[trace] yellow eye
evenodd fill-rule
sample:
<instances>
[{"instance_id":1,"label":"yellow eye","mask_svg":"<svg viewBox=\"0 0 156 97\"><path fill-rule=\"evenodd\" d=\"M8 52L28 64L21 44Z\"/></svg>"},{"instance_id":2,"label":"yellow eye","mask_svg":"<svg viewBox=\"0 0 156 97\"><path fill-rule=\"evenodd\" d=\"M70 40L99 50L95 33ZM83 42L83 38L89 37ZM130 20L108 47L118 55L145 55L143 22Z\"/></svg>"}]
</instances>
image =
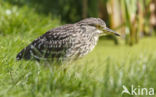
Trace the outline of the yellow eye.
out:
<instances>
[{"instance_id":1,"label":"yellow eye","mask_svg":"<svg viewBox=\"0 0 156 97\"><path fill-rule=\"evenodd\" d=\"M100 25L96 25L97 28L100 28Z\"/></svg>"}]
</instances>

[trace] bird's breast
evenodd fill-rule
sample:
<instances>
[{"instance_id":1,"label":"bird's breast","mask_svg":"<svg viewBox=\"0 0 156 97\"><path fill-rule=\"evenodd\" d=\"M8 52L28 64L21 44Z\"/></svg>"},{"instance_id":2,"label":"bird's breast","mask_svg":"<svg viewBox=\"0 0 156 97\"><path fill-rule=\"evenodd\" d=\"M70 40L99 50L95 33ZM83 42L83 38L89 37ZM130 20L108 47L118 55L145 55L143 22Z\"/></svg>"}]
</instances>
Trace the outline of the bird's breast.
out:
<instances>
[{"instance_id":1,"label":"bird's breast","mask_svg":"<svg viewBox=\"0 0 156 97\"><path fill-rule=\"evenodd\" d=\"M96 32L95 34L95 30L90 30L86 31L88 30L85 31L81 30L80 29L80 33L75 33L75 35L71 37L71 41L72 45L71 48L68 49L66 53L66 58L75 58L73 59L79 58L87 54L92 51L95 47L98 41L99 37L97 34ZM82 31L82 34L81 32Z\"/></svg>"},{"instance_id":2,"label":"bird's breast","mask_svg":"<svg viewBox=\"0 0 156 97\"><path fill-rule=\"evenodd\" d=\"M95 47L98 41L98 39L99 37L95 35L96 36L89 37L85 39L83 40L85 41L82 41L83 39L81 41L81 45L79 49L79 52L80 56L78 57L81 57L87 54L92 51Z\"/></svg>"}]
</instances>

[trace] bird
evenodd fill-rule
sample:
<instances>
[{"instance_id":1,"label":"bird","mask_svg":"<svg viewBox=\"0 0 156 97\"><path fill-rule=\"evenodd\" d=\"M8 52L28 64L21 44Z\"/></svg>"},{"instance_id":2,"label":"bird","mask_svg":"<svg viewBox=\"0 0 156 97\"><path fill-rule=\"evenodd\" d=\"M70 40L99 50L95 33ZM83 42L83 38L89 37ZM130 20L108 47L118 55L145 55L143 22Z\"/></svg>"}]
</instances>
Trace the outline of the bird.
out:
<instances>
[{"instance_id":1,"label":"bird","mask_svg":"<svg viewBox=\"0 0 156 97\"><path fill-rule=\"evenodd\" d=\"M16 57L17 60L23 60L21 59L28 60L38 60L38 61L42 60L44 61L49 60L58 62L71 61L76 60L86 55L93 50L97 43L99 39L99 37L109 34L120 36L120 34L108 28L103 20L99 18L95 18L91 17L90 18L86 18L79 21L75 23L71 24L65 24L65 25L54 28L48 31L41 36L36 39L26 47L19 52Z\"/></svg>"}]
</instances>

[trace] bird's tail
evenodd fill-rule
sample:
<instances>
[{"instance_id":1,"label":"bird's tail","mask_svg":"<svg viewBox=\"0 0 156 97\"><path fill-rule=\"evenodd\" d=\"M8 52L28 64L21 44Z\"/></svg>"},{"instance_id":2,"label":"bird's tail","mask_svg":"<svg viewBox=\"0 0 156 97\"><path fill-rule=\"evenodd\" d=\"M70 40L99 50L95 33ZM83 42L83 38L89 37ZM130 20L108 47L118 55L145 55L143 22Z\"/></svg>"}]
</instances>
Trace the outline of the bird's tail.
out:
<instances>
[{"instance_id":1,"label":"bird's tail","mask_svg":"<svg viewBox=\"0 0 156 97\"><path fill-rule=\"evenodd\" d=\"M27 47L22 50L22 51L17 54L16 59L19 60L24 59L28 60L31 59L30 46Z\"/></svg>"}]
</instances>

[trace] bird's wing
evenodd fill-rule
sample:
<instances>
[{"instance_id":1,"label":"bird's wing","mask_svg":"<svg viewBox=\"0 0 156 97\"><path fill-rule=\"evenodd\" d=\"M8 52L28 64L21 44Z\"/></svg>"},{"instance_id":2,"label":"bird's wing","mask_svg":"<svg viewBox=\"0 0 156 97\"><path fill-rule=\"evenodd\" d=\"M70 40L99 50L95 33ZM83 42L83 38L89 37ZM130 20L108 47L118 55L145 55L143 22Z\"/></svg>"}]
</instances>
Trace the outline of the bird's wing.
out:
<instances>
[{"instance_id":1,"label":"bird's wing","mask_svg":"<svg viewBox=\"0 0 156 97\"><path fill-rule=\"evenodd\" d=\"M35 40L25 48L18 54L16 58L18 59L16 60L19 60L23 58L26 59L31 59L32 57L36 59L46 58L51 57L51 58L55 57L59 57L64 55L65 54L65 50L69 48L70 48L71 44L71 38L72 34L74 31L74 26L71 24L67 24L69 25L66 25L50 30Z\"/></svg>"}]
</instances>

